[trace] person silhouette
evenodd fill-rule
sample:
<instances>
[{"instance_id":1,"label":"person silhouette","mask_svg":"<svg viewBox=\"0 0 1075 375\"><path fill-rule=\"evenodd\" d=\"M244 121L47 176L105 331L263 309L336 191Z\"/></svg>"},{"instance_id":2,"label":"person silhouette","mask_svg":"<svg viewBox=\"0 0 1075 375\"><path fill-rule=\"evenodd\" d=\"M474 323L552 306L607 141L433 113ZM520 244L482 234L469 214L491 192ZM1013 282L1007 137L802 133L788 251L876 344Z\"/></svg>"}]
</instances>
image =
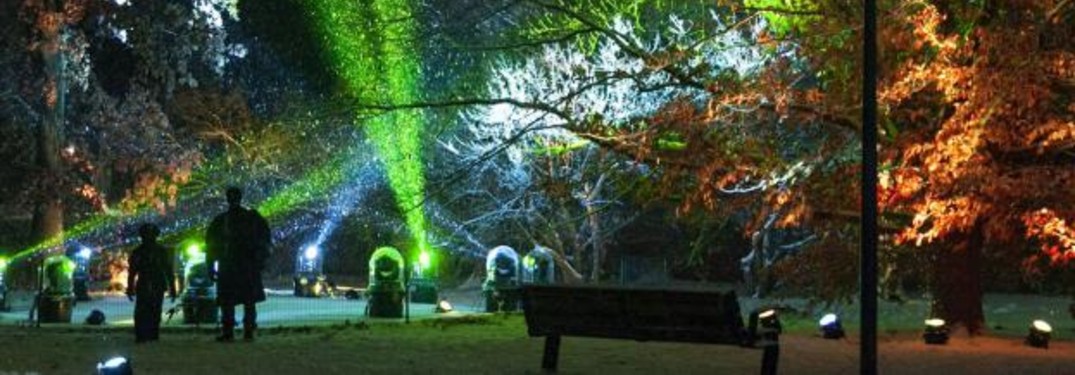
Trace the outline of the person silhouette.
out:
<instances>
[{"instance_id":1,"label":"person silhouette","mask_svg":"<svg viewBox=\"0 0 1075 375\"><path fill-rule=\"evenodd\" d=\"M210 279L217 283L217 303L221 310L221 334L216 341L229 342L234 340L235 314L235 305L243 304L243 332L245 340L252 341L257 327L256 303L265 301L266 297L261 276L266 261L269 256L271 241L271 232L267 222L256 210L246 208L242 206L242 191L235 187L229 187L226 192L228 210L214 218L207 230L206 239L206 257L209 268Z\"/></svg>"},{"instance_id":2,"label":"person silhouette","mask_svg":"<svg viewBox=\"0 0 1075 375\"><path fill-rule=\"evenodd\" d=\"M129 260L127 296L131 301L135 301L134 321L135 325L135 338L137 343L158 340L164 294L167 290L173 304L177 295L171 251L157 242L160 230L156 225L146 223L139 228L139 232L142 242L131 254Z\"/></svg>"}]
</instances>

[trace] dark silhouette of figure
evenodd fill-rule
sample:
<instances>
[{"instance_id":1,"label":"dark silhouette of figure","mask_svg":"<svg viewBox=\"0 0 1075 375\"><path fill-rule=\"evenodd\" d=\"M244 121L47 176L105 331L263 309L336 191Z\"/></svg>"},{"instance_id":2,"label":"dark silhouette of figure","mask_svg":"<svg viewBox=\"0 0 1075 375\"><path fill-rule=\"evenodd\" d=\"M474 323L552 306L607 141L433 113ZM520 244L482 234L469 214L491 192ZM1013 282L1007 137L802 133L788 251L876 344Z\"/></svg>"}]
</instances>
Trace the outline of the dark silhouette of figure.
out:
<instances>
[{"instance_id":1,"label":"dark silhouette of figure","mask_svg":"<svg viewBox=\"0 0 1075 375\"><path fill-rule=\"evenodd\" d=\"M159 330L161 322L162 306L164 299L164 293L168 292L172 302L176 299L176 289L172 259L173 255L169 249L159 244L157 240L161 230L154 224L143 224L138 231L143 243L133 251L129 259L128 282L127 294L129 299L136 302L134 318L136 343L159 340Z\"/></svg>"},{"instance_id":2,"label":"dark silhouette of figure","mask_svg":"<svg viewBox=\"0 0 1075 375\"><path fill-rule=\"evenodd\" d=\"M261 275L270 250L271 234L266 220L255 210L246 208L241 205L242 191L232 186L226 193L229 209L215 218L209 226L206 237L206 255L211 279L217 282L217 304L221 307L222 321L222 333L216 340L224 342L234 340L235 314L235 305L243 304L244 315L243 320L244 338L248 341L253 340L256 327L256 303L266 300ZM211 266L216 262L216 267Z\"/></svg>"}]
</instances>

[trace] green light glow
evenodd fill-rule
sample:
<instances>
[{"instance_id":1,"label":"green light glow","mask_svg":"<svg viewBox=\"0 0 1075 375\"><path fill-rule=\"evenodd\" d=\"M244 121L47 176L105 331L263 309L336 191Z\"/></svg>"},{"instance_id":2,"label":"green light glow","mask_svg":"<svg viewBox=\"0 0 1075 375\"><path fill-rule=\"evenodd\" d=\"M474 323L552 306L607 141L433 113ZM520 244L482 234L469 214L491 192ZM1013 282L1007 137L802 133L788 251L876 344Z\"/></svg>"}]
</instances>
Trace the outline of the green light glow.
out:
<instances>
[{"instance_id":1,"label":"green light glow","mask_svg":"<svg viewBox=\"0 0 1075 375\"><path fill-rule=\"evenodd\" d=\"M76 267L75 262L63 255L55 255L46 259L44 265L46 270L52 269L56 269L61 272L63 277L71 278Z\"/></svg>"},{"instance_id":2,"label":"green light glow","mask_svg":"<svg viewBox=\"0 0 1075 375\"><path fill-rule=\"evenodd\" d=\"M382 277L378 277L378 272L385 272L383 270L378 269L378 262L384 258L390 259L396 266L396 275L401 275L404 268L404 261L403 257L399 251L392 247L385 246L375 250L371 256L369 262L369 270L370 274L369 279L370 287L374 287ZM402 278L398 281L402 282Z\"/></svg>"},{"instance_id":3,"label":"green light glow","mask_svg":"<svg viewBox=\"0 0 1075 375\"><path fill-rule=\"evenodd\" d=\"M6 257L0 257L0 273L1 273L6 270L8 263L8 261Z\"/></svg>"},{"instance_id":4,"label":"green light glow","mask_svg":"<svg viewBox=\"0 0 1075 375\"><path fill-rule=\"evenodd\" d=\"M343 163L354 156L350 153L345 153L336 159L319 167L305 176L301 180L286 187L259 205L258 210L267 218L272 218L285 213L304 203L319 199L323 199L324 195L344 182ZM65 230L64 234L48 239L16 253L11 256L10 260L14 261L44 251L60 247L67 238L78 238L104 229L111 225L115 225L125 217L140 215L150 211L150 208L142 208L131 214L124 215L115 211L100 213ZM175 235L183 235L201 230L205 223L201 224L182 232L166 234L165 238L171 237ZM211 168L213 164L205 164L203 168Z\"/></svg>"},{"instance_id":5,"label":"green light glow","mask_svg":"<svg viewBox=\"0 0 1075 375\"><path fill-rule=\"evenodd\" d=\"M818 17L815 15L810 15L811 11L816 11L817 7L815 1L809 0L745 0L744 5L761 9L785 9L789 12L765 11L759 13L768 21L770 30L774 31L779 36L783 36L792 31L800 30L810 22L814 22L811 17Z\"/></svg>"},{"instance_id":6,"label":"green light glow","mask_svg":"<svg viewBox=\"0 0 1075 375\"><path fill-rule=\"evenodd\" d=\"M321 36L327 59L332 65L332 70L342 81L349 95L353 96L359 103L410 103L419 99L420 67L415 58L413 13L408 0L355 1L351 0L306 1L308 10ZM429 249L426 237L426 222L422 208L424 196L424 182L421 143L423 115L418 110L395 111L364 121L364 130L374 145L385 167L389 183L395 194L397 205L401 211L419 254Z\"/></svg>"},{"instance_id":7,"label":"green light glow","mask_svg":"<svg viewBox=\"0 0 1075 375\"><path fill-rule=\"evenodd\" d=\"M323 0L306 2L306 7L319 30L334 72L343 82L348 93L361 103L410 103L419 99L420 66L414 57L414 17L409 0ZM389 112L363 122L364 129L384 164L390 187L394 190L397 206L402 213L419 255L432 250L426 239L427 225L422 206L424 198L424 180L421 144L423 116L419 110ZM258 206L259 213L270 219L282 215L306 203L323 198L329 192L346 182L344 163L352 162L354 155L346 153L340 157L318 167L298 181L277 192ZM61 246L66 238L78 238L104 229L121 219L121 215L112 212L98 214L66 230L64 234L41 242L12 255L11 261ZM197 169L211 168L215 164L207 163Z\"/></svg>"},{"instance_id":8,"label":"green light glow","mask_svg":"<svg viewBox=\"0 0 1075 375\"><path fill-rule=\"evenodd\" d=\"M200 258L204 260L205 254L203 250L203 243L198 239L189 239L184 241L182 246L183 250L183 255L184 259L188 260L192 260Z\"/></svg>"},{"instance_id":9,"label":"green light glow","mask_svg":"<svg viewBox=\"0 0 1075 375\"><path fill-rule=\"evenodd\" d=\"M323 199L326 194L343 183L345 179L345 168L344 163L350 159L352 153L344 153L344 156L335 159L310 172L300 180L288 186L261 203L258 207L258 211L267 218L272 218L289 211L302 204L319 199Z\"/></svg>"},{"instance_id":10,"label":"green light glow","mask_svg":"<svg viewBox=\"0 0 1075 375\"><path fill-rule=\"evenodd\" d=\"M430 254L426 251L422 251L419 255L419 265L422 271L430 268L432 262Z\"/></svg>"},{"instance_id":11,"label":"green light glow","mask_svg":"<svg viewBox=\"0 0 1075 375\"><path fill-rule=\"evenodd\" d=\"M86 235L102 228L111 223L115 216L107 214L99 214L89 219L79 223L67 230L61 235L55 236L16 253L11 258L12 261L28 256L32 255L40 251L56 248L62 245L66 237L76 238L80 236Z\"/></svg>"}]
</instances>

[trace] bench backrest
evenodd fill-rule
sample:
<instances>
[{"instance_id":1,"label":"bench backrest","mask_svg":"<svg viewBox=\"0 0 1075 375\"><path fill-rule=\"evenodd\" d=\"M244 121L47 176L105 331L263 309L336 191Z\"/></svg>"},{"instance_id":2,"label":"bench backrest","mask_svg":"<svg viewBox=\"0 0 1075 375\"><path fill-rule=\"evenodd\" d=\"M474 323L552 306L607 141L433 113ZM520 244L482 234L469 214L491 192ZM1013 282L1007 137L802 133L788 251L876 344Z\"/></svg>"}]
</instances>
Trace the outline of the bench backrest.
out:
<instances>
[{"instance_id":1,"label":"bench backrest","mask_svg":"<svg viewBox=\"0 0 1075 375\"><path fill-rule=\"evenodd\" d=\"M659 341L692 342L738 345L744 345L744 326L735 292L633 289L602 287L579 287L528 285L522 288L523 306L530 336L548 336L553 335L629 339L644 341Z\"/></svg>"}]
</instances>

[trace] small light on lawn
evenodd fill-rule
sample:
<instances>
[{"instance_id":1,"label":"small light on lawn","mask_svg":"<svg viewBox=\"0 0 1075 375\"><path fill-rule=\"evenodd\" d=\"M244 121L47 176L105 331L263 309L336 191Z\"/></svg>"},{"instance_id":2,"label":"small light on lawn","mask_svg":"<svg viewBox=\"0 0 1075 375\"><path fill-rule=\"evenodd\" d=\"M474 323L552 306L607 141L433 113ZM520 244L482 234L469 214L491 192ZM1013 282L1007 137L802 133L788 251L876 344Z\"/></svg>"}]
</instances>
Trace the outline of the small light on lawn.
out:
<instances>
[{"instance_id":1,"label":"small light on lawn","mask_svg":"<svg viewBox=\"0 0 1075 375\"><path fill-rule=\"evenodd\" d=\"M441 299L437 305L436 309L435 310L436 313L445 313L453 311L453 307L449 302L449 301L445 299Z\"/></svg>"},{"instance_id":2,"label":"small light on lawn","mask_svg":"<svg viewBox=\"0 0 1075 375\"><path fill-rule=\"evenodd\" d=\"M1031 325L1026 340L1026 344L1033 347L1047 349L1051 338L1052 326L1043 320L1034 320Z\"/></svg>"},{"instance_id":3,"label":"small light on lawn","mask_svg":"<svg viewBox=\"0 0 1075 375\"><path fill-rule=\"evenodd\" d=\"M947 343L949 339L949 330L944 319L934 318L925 320L926 327L923 337L926 344L935 345L942 345Z\"/></svg>"},{"instance_id":4,"label":"small light on lawn","mask_svg":"<svg viewBox=\"0 0 1075 375\"><path fill-rule=\"evenodd\" d=\"M845 337L845 333L839 320L836 314L830 313L823 316L819 321L820 329L824 338L829 339L839 339Z\"/></svg>"},{"instance_id":5,"label":"small light on lawn","mask_svg":"<svg viewBox=\"0 0 1075 375\"><path fill-rule=\"evenodd\" d=\"M97 375L132 375L133 371L129 360L123 357L114 357L103 362L97 364Z\"/></svg>"}]
</instances>

